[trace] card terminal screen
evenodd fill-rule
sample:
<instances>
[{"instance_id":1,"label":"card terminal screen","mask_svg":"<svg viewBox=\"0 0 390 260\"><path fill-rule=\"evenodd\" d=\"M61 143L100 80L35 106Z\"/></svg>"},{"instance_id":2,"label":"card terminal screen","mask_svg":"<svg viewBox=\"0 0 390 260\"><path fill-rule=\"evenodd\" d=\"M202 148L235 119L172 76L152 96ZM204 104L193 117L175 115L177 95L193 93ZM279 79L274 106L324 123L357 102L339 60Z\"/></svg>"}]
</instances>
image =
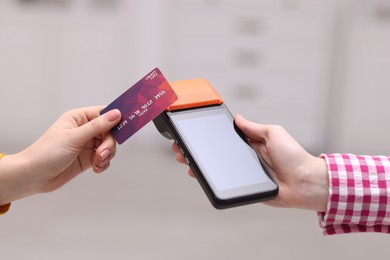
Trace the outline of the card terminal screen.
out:
<instances>
[{"instance_id":1,"label":"card terminal screen","mask_svg":"<svg viewBox=\"0 0 390 260\"><path fill-rule=\"evenodd\" d=\"M256 154L249 145L244 142L234 129L233 120L230 114L222 113L215 113L209 114L201 112L195 112L188 116L178 117L174 119L176 126L186 143L189 150L196 161L204 176L218 191L222 191L266 182L270 180L264 171Z\"/></svg>"}]
</instances>

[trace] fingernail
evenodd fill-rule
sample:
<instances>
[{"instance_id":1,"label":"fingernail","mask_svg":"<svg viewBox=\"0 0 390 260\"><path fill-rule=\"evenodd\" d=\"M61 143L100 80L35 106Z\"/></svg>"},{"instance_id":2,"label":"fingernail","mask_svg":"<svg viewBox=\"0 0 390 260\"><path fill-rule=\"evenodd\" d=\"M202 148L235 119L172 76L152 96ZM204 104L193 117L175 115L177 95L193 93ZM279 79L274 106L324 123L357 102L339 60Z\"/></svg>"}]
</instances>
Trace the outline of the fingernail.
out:
<instances>
[{"instance_id":1,"label":"fingernail","mask_svg":"<svg viewBox=\"0 0 390 260\"><path fill-rule=\"evenodd\" d=\"M103 172L104 168L100 167L95 167L94 171L96 171L94 172L98 174L102 172Z\"/></svg>"},{"instance_id":2,"label":"fingernail","mask_svg":"<svg viewBox=\"0 0 390 260\"><path fill-rule=\"evenodd\" d=\"M101 166L95 166L95 173L101 173L107 169L110 165L110 162L107 162L105 165Z\"/></svg>"},{"instance_id":3,"label":"fingernail","mask_svg":"<svg viewBox=\"0 0 390 260\"><path fill-rule=\"evenodd\" d=\"M104 149L102 153L101 151L100 158L101 156L101 161L104 161L109 156L110 152L108 149L105 149L105 151Z\"/></svg>"},{"instance_id":4,"label":"fingernail","mask_svg":"<svg viewBox=\"0 0 390 260\"><path fill-rule=\"evenodd\" d=\"M110 122L116 121L117 119L121 117L121 114L119 110L118 109L114 109L112 110L111 110L105 114L106 119Z\"/></svg>"}]
</instances>

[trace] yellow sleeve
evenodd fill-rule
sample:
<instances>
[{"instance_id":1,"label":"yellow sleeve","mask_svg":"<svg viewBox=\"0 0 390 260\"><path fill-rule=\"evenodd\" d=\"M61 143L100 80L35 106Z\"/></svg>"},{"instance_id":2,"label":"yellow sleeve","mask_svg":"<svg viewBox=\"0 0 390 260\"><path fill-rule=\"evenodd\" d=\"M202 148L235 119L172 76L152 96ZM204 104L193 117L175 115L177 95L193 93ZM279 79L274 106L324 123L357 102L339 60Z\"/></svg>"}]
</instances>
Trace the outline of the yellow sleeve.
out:
<instances>
[{"instance_id":1,"label":"yellow sleeve","mask_svg":"<svg viewBox=\"0 0 390 260\"><path fill-rule=\"evenodd\" d=\"M3 205L0 206L0 215L4 214L5 213L9 210L10 206L10 203ZM1 158L5 156L5 154L1 154L0 152L0 161L1 159Z\"/></svg>"},{"instance_id":2,"label":"yellow sleeve","mask_svg":"<svg viewBox=\"0 0 390 260\"><path fill-rule=\"evenodd\" d=\"M11 203L7 203L9 204L1 205L0 208L0 215L4 214L5 213L9 210Z\"/></svg>"}]
</instances>

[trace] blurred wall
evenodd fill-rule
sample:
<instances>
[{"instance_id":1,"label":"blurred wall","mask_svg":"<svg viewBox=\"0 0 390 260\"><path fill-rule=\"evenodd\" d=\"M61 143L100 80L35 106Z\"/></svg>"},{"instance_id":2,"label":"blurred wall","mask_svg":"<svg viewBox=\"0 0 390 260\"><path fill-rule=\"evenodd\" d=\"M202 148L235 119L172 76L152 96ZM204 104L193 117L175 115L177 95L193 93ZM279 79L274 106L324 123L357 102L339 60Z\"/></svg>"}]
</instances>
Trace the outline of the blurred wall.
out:
<instances>
[{"instance_id":1,"label":"blurred wall","mask_svg":"<svg viewBox=\"0 0 390 260\"><path fill-rule=\"evenodd\" d=\"M0 102L7 110L1 113L3 142L28 144L38 136L65 110L76 107L97 104L107 104L152 68L158 66L170 81L200 77L207 78L225 99L233 113L240 113L257 122L282 124L308 149L314 153L336 151L367 153L384 153L388 151L383 139L390 129L390 121L386 119L385 105L390 81L388 70L390 61L390 3L384 0L335 1L295 0L264 1L202 0L173 0L135 1L113 0L2 0L0 4ZM146 130L143 136L147 139L156 132Z\"/></svg>"},{"instance_id":2,"label":"blurred wall","mask_svg":"<svg viewBox=\"0 0 390 260\"><path fill-rule=\"evenodd\" d=\"M15 152L32 143L64 111L75 107L109 103L154 67L159 67L170 81L202 77L207 78L223 97L233 113L240 113L255 121L283 125L310 151L317 154L323 152L389 153L387 103L390 90L390 0L148 0L0 0L0 152ZM187 167L176 163L170 149L171 141L164 140L150 123L121 146L109 170L104 174L97 176L89 171L55 192L30 197L13 203L11 211L0 218L1 252L4 259L171 259L300 259L376 259L388 255L388 235L368 234L322 237L315 212L272 208L257 204L221 211L213 209L197 182L186 175Z\"/></svg>"},{"instance_id":3,"label":"blurred wall","mask_svg":"<svg viewBox=\"0 0 390 260\"><path fill-rule=\"evenodd\" d=\"M360 1L347 1L342 4L342 9L338 18L339 24L335 32L335 47L332 63L331 92L328 113L329 124L327 138L329 151L352 152L360 154L389 154L389 139L387 135L390 129L390 123L387 110L388 99L390 92L390 76L389 72L390 64L390 1L379 0L373 1L358 0Z\"/></svg>"}]
</instances>

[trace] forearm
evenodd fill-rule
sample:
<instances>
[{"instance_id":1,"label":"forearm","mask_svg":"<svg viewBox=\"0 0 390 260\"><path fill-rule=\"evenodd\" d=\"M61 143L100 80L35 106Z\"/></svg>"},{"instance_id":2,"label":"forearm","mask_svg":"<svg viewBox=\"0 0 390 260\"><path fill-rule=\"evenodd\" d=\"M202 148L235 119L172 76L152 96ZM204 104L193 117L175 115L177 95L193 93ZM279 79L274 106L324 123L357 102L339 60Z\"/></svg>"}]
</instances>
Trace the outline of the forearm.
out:
<instances>
[{"instance_id":1,"label":"forearm","mask_svg":"<svg viewBox=\"0 0 390 260\"><path fill-rule=\"evenodd\" d=\"M23 153L19 153L5 156L0 160L0 205L3 205L25 197L35 194L34 181L30 170L28 158L24 157Z\"/></svg>"}]
</instances>

